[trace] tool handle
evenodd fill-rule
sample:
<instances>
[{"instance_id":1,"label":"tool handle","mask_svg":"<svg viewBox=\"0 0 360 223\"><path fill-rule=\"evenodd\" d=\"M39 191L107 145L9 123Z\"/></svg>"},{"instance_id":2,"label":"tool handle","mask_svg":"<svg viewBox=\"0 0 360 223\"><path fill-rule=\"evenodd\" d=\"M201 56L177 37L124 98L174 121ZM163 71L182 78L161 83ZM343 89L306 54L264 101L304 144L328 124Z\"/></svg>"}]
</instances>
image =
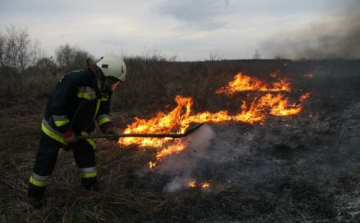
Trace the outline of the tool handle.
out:
<instances>
[{"instance_id":1,"label":"tool handle","mask_svg":"<svg viewBox=\"0 0 360 223\"><path fill-rule=\"evenodd\" d=\"M103 134L99 135L92 135L82 136L78 136L75 138L79 140L82 139L87 139L102 138L108 138L113 137L113 134Z\"/></svg>"},{"instance_id":2,"label":"tool handle","mask_svg":"<svg viewBox=\"0 0 360 223\"><path fill-rule=\"evenodd\" d=\"M149 133L151 134L141 133L137 133L119 134L119 137L138 137L157 138L179 138L184 137L194 132L200 128L204 123L201 123L189 129L184 133L182 134L155 134ZM85 139L104 138L110 138L115 136L112 134L99 134L101 135L97 135L79 136L75 138L78 139Z\"/></svg>"},{"instance_id":3,"label":"tool handle","mask_svg":"<svg viewBox=\"0 0 360 223\"><path fill-rule=\"evenodd\" d=\"M175 138L179 138L185 136L185 134L119 134L119 137L141 137L158 138L168 138L166 137ZM111 134L99 134L101 135L97 135L79 136L75 138L79 140L82 139L86 139L103 138L110 138L115 136Z\"/></svg>"}]
</instances>

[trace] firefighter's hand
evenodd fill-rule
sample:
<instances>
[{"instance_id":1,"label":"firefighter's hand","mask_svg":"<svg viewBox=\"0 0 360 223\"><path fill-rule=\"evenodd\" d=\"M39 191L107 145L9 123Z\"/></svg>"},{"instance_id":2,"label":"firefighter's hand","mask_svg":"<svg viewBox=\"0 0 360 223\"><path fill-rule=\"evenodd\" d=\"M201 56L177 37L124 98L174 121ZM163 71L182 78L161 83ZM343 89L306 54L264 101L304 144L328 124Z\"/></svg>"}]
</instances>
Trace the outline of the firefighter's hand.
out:
<instances>
[{"instance_id":1,"label":"firefighter's hand","mask_svg":"<svg viewBox=\"0 0 360 223\"><path fill-rule=\"evenodd\" d=\"M73 131L72 132L71 130L63 134L64 141L68 144L72 144L76 143L77 140Z\"/></svg>"},{"instance_id":2,"label":"firefighter's hand","mask_svg":"<svg viewBox=\"0 0 360 223\"><path fill-rule=\"evenodd\" d=\"M113 136L107 138L107 140L112 141L118 141L119 139L119 131L115 128L111 128L107 130L106 130L105 134L109 134Z\"/></svg>"}]
</instances>

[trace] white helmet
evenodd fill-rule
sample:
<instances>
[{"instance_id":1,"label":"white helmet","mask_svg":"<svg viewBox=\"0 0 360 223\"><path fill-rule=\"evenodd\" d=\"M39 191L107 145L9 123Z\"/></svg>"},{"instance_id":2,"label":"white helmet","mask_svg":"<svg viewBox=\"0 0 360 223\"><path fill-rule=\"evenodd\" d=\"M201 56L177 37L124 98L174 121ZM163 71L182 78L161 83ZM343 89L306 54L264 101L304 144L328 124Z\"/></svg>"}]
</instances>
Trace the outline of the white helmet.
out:
<instances>
[{"instance_id":1,"label":"white helmet","mask_svg":"<svg viewBox=\"0 0 360 223\"><path fill-rule=\"evenodd\" d=\"M123 82L125 81L126 75L126 66L125 62L121 59L121 57L113 55L106 55L98 62L96 64L102 71L105 77L114 77L119 80Z\"/></svg>"}]
</instances>

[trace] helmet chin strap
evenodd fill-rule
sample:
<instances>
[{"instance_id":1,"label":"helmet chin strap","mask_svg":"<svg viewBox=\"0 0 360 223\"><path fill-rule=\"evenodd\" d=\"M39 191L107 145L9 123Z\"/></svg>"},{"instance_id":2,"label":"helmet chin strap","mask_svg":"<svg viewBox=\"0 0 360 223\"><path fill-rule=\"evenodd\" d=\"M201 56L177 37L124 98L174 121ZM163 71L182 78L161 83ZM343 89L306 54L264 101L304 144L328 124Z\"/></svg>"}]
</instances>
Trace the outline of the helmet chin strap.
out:
<instances>
[{"instance_id":1,"label":"helmet chin strap","mask_svg":"<svg viewBox=\"0 0 360 223\"><path fill-rule=\"evenodd\" d=\"M106 82L107 82L105 77L104 75L100 81L100 93L103 94L106 92L108 92L109 88L109 86L107 86Z\"/></svg>"}]
</instances>

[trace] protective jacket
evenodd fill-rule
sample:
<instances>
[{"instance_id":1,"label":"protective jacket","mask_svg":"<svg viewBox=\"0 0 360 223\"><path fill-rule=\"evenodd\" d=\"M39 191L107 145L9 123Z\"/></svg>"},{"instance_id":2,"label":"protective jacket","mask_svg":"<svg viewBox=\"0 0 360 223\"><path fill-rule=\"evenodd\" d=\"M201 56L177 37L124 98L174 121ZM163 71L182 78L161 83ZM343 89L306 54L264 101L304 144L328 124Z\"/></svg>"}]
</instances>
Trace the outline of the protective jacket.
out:
<instances>
[{"instance_id":1,"label":"protective jacket","mask_svg":"<svg viewBox=\"0 0 360 223\"><path fill-rule=\"evenodd\" d=\"M67 147L63 137L73 133L77 135L87 135L95 129L95 121L104 133L114 126L108 115L110 108L110 99L113 92L109 89L100 90L100 86L96 74L90 69L85 70L75 71L64 76L51 93L47 101L45 114L42 123L42 132L32 175L30 176L28 194L31 204L37 208L41 206L41 201L55 166L58 154L59 148L72 149L75 161L81 177L81 182L84 188L88 190L99 190L97 176L95 157L95 150L96 144L94 139L78 140Z\"/></svg>"},{"instance_id":2,"label":"protective jacket","mask_svg":"<svg viewBox=\"0 0 360 223\"><path fill-rule=\"evenodd\" d=\"M64 144L66 144L62 136L65 132L72 131L77 135L87 135L95 129L95 121L104 133L107 129L114 126L108 115L110 108L110 100L112 93L111 89L104 92L100 92L100 86L94 73L89 69L71 72L63 77L55 88L51 93L46 106L45 115L42 124L42 131L50 137ZM95 148L95 143L92 139L87 141Z\"/></svg>"}]
</instances>

